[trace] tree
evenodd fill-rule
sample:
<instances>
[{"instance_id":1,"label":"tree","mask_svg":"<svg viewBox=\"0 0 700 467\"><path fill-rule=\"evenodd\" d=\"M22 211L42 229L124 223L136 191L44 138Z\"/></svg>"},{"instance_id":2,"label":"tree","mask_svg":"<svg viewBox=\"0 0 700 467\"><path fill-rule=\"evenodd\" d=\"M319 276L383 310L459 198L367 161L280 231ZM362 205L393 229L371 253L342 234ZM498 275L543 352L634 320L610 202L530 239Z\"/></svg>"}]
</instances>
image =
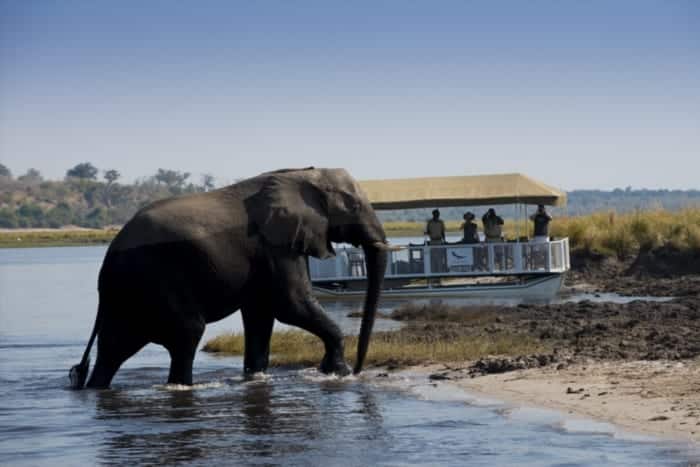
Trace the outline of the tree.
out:
<instances>
[{"instance_id":1,"label":"tree","mask_svg":"<svg viewBox=\"0 0 700 467\"><path fill-rule=\"evenodd\" d=\"M121 175L116 169L111 169L104 172L103 176L107 183L106 187L102 191L102 195L103 203L110 207L111 207L111 193L115 187L113 184Z\"/></svg>"},{"instance_id":2,"label":"tree","mask_svg":"<svg viewBox=\"0 0 700 467\"><path fill-rule=\"evenodd\" d=\"M213 190L215 186L214 182L215 178L213 175L209 174L203 174L201 178L202 180L202 184L204 188L204 191L208 191Z\"/></svg>"},{"instance_id":3,"label":"tree","mask_svg":"<svg viewBox=\"0 0 700 467\"><path fill-rule=\"evenodd\" d=\"M21 205L17 211L17 215L20 227L44 227L44 213L38 205L31 203L26 203Z\"/></svg>"},{"instance_id":4,"label":"tree","mask_svg":"<svg viewBox=\"0 0 700 467\"><path fill-rule=\"evenodd\" d=\"M80 189L84 199L86 202L89 208L95 207L98 202L102 199L104 199L104 192L105 190L103 185L96 183L84 183L81 178L81 185Z\"/></svg>"},{"instance_id":5,"label":"tree","mask_svg":"<svg viewBox=\"0 0 700 467\"><path fill-rule=\"evenodd\" d=\"M46 221L51 228L58 228L67 225L71 223L73 219L73 215L72 211L70 207L66 202L62 202L55 207L48 211L46 215Z\"/></svg>"},{"instance_id":6,"label":"tree","mask_svg":"<svg viewBox=\"0 0 700 467\"><path fill-rule=\"evenodd\" d=\"M114 169L106 170L103 176L106 181L108 186L115 182L121 175L118 171Z\"/></svg>"},{"instance_id":7,"label":"tree","mask_svg":"<svg viewBox=\"0 0 700 467\"><path fill-rule=\"evenodd\" d=\"M18 220L16 214L11 210L7 208L2 208L4 209L0 209L0 228L14 228L18 227Z\"/></svg>"},{"instance_id":8,"label":"tree","mask_svg":"<svg viewBox=\"0 0 700 467\"><path fill-rule=\"evenodd\" d=\"M18 177L18 181L28 184L37 184L43 181L43 178L39 171L33 168L29 168L24 175Z\"/></svg>"},{"instance_id":9,"label":"tree","mask_svg":"<svg viewBox=\"0 0 700 467\"><path fill-rule=\"evenodd\" d=\"M0 163L0 177L7 177L11 178L12 176L11 172L8 167Z\"/></svg>"},{"instance_id":10,"label":"tree","mask_svg":"<svg viewBox=\"0 0 700 467\"><path fill-rule=\"evenodd\" d=\"M159 168L157 173L154 177L156 182L164 184L172 194L177 194L181 193L187 179L190 175L190 172L181 172Z\"/></svg>"},{"instance_id":11,"label":"tree","mask_svg":"<svg viewBox=\"0 0 700 467\"><path fill-rule=\"evenodd\" d=\"M98 172L98 169L89 162L83 162L85 163L80 163L66 172L67 177L77 178L83 180L96 180Z\"/></svg>"},{"instance_id":12,"label":"tree","mask_svg":"<svg viewBox=\"0 0 700 467\"><path fill-rule=\"evenodd\" d=\"M86 215L82 226L93 228L103 228L107 224L109 219L108 212L104 209L100 207L97 207Z\"/></svg>"}]
</instances>

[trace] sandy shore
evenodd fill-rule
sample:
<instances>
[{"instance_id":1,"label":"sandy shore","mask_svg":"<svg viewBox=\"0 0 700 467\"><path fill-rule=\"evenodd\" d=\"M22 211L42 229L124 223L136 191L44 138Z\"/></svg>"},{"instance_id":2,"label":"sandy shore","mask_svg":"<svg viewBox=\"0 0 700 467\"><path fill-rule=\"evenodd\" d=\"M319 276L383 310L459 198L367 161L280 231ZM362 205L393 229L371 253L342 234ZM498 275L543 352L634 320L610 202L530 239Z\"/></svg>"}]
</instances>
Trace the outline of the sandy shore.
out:
<instances>
[{"instance_id":1,"label":"sandy shore","mask_svg":"<svg viewBox=\"0 0 700 467\"><path fill-rule=\"evenodd\" d=\"M442 383L454 385L469 392L515 404L547 408L614 424L627 431L696 443L700 441L700 359L679 361L594 361L573 364L563 368L550 366L472 377L468 373L468 365L434 365L412 368L411 371L421 372Z\"/></svg>"}]
</instances>

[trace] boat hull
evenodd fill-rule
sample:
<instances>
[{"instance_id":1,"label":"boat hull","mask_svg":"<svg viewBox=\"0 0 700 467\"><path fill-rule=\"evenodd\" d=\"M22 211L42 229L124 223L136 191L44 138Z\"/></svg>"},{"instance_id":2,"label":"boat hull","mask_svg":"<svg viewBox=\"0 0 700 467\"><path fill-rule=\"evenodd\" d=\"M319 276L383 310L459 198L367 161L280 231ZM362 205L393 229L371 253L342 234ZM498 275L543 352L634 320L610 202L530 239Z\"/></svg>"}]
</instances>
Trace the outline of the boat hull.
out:
<instances>
[{"instance_id":1,"label":"boat hull","mask_svg":"<svg viewBox=\"0 0 700 467\"><path fill-rule=\"evenodd\" d=\"M382 291L382 297L421 298L439 297L444 298L487 298L510 299L545 300L555 298L562 286L565 274L548 274L533 277L519 283L500 283L453 285L429 286L390 288ZM313 290L318 299L360 299L364 297L364 291L360 289L341 289L314 285Z\"/></svg>"}]
</instances>

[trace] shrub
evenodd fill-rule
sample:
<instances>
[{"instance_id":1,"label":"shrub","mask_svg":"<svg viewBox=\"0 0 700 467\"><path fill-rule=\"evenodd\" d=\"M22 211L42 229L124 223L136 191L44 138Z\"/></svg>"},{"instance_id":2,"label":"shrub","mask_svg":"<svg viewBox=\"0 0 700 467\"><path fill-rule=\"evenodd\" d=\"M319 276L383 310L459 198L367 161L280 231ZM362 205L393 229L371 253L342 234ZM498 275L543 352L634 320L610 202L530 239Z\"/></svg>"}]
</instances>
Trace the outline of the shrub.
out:
<instances>
[{"instance_id":1,"label":"shrub","mask_svg":"<svg viewBox=\"0 0 700 467\"><path fill-rule=\"evenodd\" d=\"M5 208L0 210L0 228L15 228L19 226L17 217L13 211L9 209Z\"/></svg>"},{"instance_id":2,"label":"shrub","mask_svg":"<svg viewBox=\"0 0 700 467\"><path fill-rule=\"evenodd\" d=\"M21 227L44 227L44 213L38 205L34 204L22 204L17 211L18 222Z\"/></svg>"}]
</instances>

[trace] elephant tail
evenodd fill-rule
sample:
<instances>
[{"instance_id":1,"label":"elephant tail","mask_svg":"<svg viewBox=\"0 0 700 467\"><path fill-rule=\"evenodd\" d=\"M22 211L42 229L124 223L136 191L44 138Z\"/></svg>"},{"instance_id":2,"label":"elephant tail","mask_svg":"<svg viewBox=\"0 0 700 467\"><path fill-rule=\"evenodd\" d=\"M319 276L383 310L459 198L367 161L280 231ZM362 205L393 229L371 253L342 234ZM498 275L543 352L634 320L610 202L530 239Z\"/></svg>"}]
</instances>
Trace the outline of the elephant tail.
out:
<instances>
[{"instance_id":1,"label":"elephant tail","mask_svg":"<svg viewBox=\"0 0 700 467\"><path fill-rule=\"evenodd\" d=\"M90 363L90 352L96 336L99 332L101 321L101 306L98 305L98 311L90 338L80 363L72 367L69 372L70 384L71 389L79 390L83 389L88 375Z\"/></svg>"}]
</instances>

